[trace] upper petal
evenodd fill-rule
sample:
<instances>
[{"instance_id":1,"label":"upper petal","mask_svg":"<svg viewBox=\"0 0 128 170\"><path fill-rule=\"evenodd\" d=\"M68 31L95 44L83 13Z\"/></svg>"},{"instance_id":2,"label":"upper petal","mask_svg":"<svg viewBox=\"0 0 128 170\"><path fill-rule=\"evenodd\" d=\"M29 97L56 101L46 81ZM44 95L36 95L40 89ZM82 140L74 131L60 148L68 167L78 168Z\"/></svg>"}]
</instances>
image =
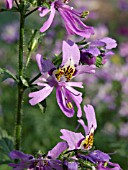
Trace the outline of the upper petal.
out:
<instances>
[{"instance_id":1,"label":"upper petal","mask_svg":"<svg viewBox=\"0 0 128 170\"><path fill-rule=\"evenodd\" d=\"M83 127L85 132L85 137L87 135L89 130L88 131L88 127L87 127L82 119L78 120L78 121L82 126Z\"/></svg>"},{"instance_id":2,"label":"upper petal","mask_svg":"<svg viewBox=\"0 0 128 170\"><path fill-rule=\"evenodd\" d=\"M83 138L85 137L80 133L76 133L65 129L61 129L60 131L62 134L63 135L59 137L64 140L68 143L69 148L67 149L70 150L77 149L77 145L79 141Z\"/></svg>"},{"instance_id":3,"label":"upper petal","mask_svg":"<svg viewBox=\"0 0 128 170\"><path fill-rule=\"evenodd\" d=\"M42 74L42 72L46 73L44 72L49 72L51 69L55 68L54 64L49 60L45 60L43 59L41 54L37 54L36 56L36 60L40 71Z\"/></svg>"},{"instance_id":4,"label":"upper petal","mask_svg":"<svg viewBox=\"0 0 128 170\"><path fill-rule=\"evenodd\" d=\"M73 42L69 40L68 42L64 41L63 40L62 52L63 50L63 54L62 65L61 63L62 66L66 64L69 65L67 64L71 65L69 64L78 65L79 64L80 56L80 52L78 47L77 44L76 44Z\"/></svg>"},{"instance_id":5,"label":"upper petal","mask_svg":"<svg viewBox=\"0 0 128 170\"><path fill-rule=\"evenodd\" d=\"M95 130L97 127L97 123L95 115L95 113L94 109L92 105L89 105L85 106L84 104L84 109L86 116L87 121L88 123L88 127L89 131L90 131L90 130L92 127L93 126ZM88 132L88 133L89 133L89 132Z\"/></svg>"}]
</instances>

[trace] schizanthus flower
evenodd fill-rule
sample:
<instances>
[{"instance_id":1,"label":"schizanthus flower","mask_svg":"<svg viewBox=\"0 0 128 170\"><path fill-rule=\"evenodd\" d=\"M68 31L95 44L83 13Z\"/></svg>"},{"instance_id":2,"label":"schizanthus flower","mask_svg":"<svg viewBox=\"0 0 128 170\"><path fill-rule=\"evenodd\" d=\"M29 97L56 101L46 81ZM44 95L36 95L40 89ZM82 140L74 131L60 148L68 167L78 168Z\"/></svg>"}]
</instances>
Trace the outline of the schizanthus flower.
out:
<instances>
[{"instance_id":1,"label":"schizanthus flower","mask_svg":"<svg viewBox=\"0 0 128 170\"><path fill-rule=\"evenodd\" d=\"M71 34L76 34L83 37L88 38L93 34L94 34L94 30L93 27L87 26L81 21L81 19L84 15L84 11L83 13L78 12L68 5L64 3L60 0L55 0L55 1L51 3L50 9L49 9L42 7L39 8L40 13L40 17L43 17L50 12L50 15L48 19L43 25L40 30L41 32L45 32L51 25L53 21L55 14L56 10L58 11L64 21L65 26L68 33Z\"/></svg>"},{"instance_id":2,"label":"schizanthus flower","mask_svg":"<svg viewBox=\"0 0 128 170\"><path fill-rule=\"evenodd\" d=\"M96 71L94 70L95 66L93 65L89 66L83 65L79 65L80 57L80 52L78 46L74 43L70 41L67 42L63 41L63 56L61 65L57 69L50 60L43 60L42 56L38 53L36 57L39 68L41 73L42 73L42 77L40 78L40 82L37 83L38 86L43 86L44 88L38 91L30 93L29 95L32 99L29 101L31 105L34 105L40 102L46 98L53 90L55 86L56 90L56 95L57 101L59 106L63 112L67 117L72 117L74 114L74 108L72 103L74 102L76 105L78 109L77 116L81 118L82 113L80 105L82 101L82 93L74 89L73 87L76 87L83 88L82 83L83 82L69 82L72 78L80 74L87 73L93 73Z\"/></svg>"},{"instance_id":3,"label":"schizanthus flower","mask_svg":"<svg viewBox=\"0 0 128 170\"><path fill-rule=\"evenodd\" d=\"M85 125L83 120L81 119L77 121L83 126L85 132L85 136L84 136L80 133L75 133L68 130L64 129L61 130L62 136L60 138L66 141L67 141L69 148L69 150L78 149L83 149L88 150L92 148L93 144L94 135L94 131L97 127L97 121L96 123L95 113L93 107L90 105L86 105L88 106L84 106L84 109L86 116L88 124L88 126Z\"/></svg>"},{"instance_id":4,"label":"schizanthus flower","mask_svg":"<svg viewBox=\"0 0 128 170\"><path fill-rule=\"evenodd\" d=\"M90 42L88 42L86 46L81 51L81 59L80 59L82 63L85 63L89 65L91 64L95 64L95 62L98 66L98 59L100 60L101 58L101 64L105 64L108 57L114 54L112 51L109 51L117 46L117 45L116 41L113 39L108 37L104 37L104 38Z\"/></svg>"},{"instance_id":5,"label":"schizanthus flower","mask_svg":"<svg viewBox=\"0 0 128 170\"><path fill-rule=\"evenodd\" d=\"M83 160L91 162L95 168L93 169L102 170L121 170L120 166L118 164L112 163L109 160L111 159L109 155L99 150L94 150L92 151L91 149L93 145L94 135L94 131L97 127L97 124L94 109L91 105L84 106L84 108L85 113L88 125L89 126L85 125L84 121L81 119L77 121L83 126L85 132L85 136L84 137L81 133L77 133L64 129L61 130L62 135L60 138L64 140L68 143L68 150L71 151L75 150L74 151L78 150L78 152L76 152L76 158L73 159L77 159L79 163L79 159L83 159ZM88 151L86 153L84 152L80 152L80 149L84 151Z\"/></svg>"}]
</instances>

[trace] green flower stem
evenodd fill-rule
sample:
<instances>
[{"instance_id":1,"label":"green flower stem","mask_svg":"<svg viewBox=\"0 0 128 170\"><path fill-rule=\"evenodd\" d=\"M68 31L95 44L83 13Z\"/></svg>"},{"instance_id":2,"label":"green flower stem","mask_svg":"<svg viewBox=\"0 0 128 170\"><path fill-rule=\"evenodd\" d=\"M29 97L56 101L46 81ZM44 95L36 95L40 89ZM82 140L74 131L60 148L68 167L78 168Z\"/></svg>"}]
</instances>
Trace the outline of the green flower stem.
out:
<instances>
[{"instance_id":1,"label":"green flower stem","mask_svg":"<svg viewBox=\"0 0 128 170\"><path fill-rule=\"evenodd\" d=\"M16 115L15 130L15 148L16 150L20 150L21 146L21 141L22 125L22 113L23 115L22 111L23 97L24 90L25 90L21 80L20 81L20 77L24 76L23 75L23 51L24 35L24 31L25 15L25 7L24 2L22 2L22 6L20 10L20 25L19 42L19 73L18 77L19 81L18 86L18 94L17 111Z\"/></svg>"},{"instance_id":2,"label":"green flower stem","mask_svg":"<svg viewBox=\"0 0 128 170\"><path fill-rule=\"evenodd\" d=\"M39 7L36 7L36 8L26 14L25 17L29 16L29 15L38 10Z\"/></svg>"}]
</instances>

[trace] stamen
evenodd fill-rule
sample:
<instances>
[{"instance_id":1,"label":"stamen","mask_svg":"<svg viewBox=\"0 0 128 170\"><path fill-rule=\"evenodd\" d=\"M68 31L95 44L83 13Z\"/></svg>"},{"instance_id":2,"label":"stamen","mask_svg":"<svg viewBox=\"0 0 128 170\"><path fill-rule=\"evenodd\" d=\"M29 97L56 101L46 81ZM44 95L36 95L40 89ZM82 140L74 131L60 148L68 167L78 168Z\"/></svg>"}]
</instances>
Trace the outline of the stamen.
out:
<instances>
[{"instance_id":1,"label":"stamen","mask_svg":"<svg viewBox=\"0 0 128 170\"><path fill-rule=\"evenodd\" d=\"M67 102L69 103L66 103L66 106L70 109L74 108L73 107L71 102Z\"/></svg>"},{"instance_id":2,"label":"stamen","mask_svg":"<svg viewBox=\"0 0 128 170\"><path fill-rule=\"evenodd\" d=\"M83 11L81 15L81 18L86 18L88 16L89 12L90 11Z\"/></svg>"}]
</instances>

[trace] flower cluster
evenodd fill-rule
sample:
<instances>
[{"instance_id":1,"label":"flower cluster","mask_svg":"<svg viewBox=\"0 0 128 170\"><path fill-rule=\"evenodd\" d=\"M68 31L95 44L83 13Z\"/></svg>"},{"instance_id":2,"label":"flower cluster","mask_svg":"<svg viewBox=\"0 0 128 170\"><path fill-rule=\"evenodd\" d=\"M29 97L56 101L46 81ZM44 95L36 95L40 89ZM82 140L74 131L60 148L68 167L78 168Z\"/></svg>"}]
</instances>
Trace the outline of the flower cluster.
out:
<instances>
[{"instance_id":1,"label":"flower cluster","mask_svg":"<svg viewBox=\"0 0 128 170\"><path fill-rule=\"evenodd\" d=\"M36 158L35 157L31 155L25 154L19 151L12 151L9 156L13 159L20 159L20 162L17 164L11 163L8 165L14 167L14 170L16 170L20 169L21 170L26 168L29 170L39 169L46 170L54 169L59 170L63 170L64 168L70 170L78 170L79 167L83 168L83 169L87 167L93 167L93 169L102 170L121 170L120 166L118 164L110 162L110 158L111 159L109 155L99 150L92 150L94 138L94 131L95 131L97 127L97 123L95 113L93 106L90 105L84 106L84 109L87 121L87 126L82 119L77 120L83 127L85 132L85 136L80 133L76 133L68 130L66 129L61 129L62 136L59 137L65 141L66 142L60 142L51 150L50 150L46 156L40 155Z\"/></svg>"},{"instance_id":2,"label":"flower cluster","mask_svg":"<svg viewBox=\"0 0 128 170\"><path fill-rule=\"evenodd\" d=\"M56 99L59 106L63 113L69 118L73 117L75 112L75 107L77 107L77 111L78 123L84 128L85 134L73 132L66 129L61 129L60 131L63 135L59 137L64 141L59 142L54 148L47 153L47 155L43 154L38 154L34 156L21 152L17 150L12 151L9 155L11 159L20 159L19 163L10 163L9 166L13 167L14 170L25 170L23 169L32 170L49 170L53 169L57 170L61 170L65 169L70 170L86 169L103 170L121 170L120 165L110 162L111 157L107 154L99 150L95 150L93 146L94 140L94 133L97 127L96 115L94 109L92 105L84 105L84 109L87 123L87 126L82 118L82 111L81 104L83 100L82 93L74 88L83 88L83 82L81 81L76 82L73 78L77 79L77 76L82 75L86 77L87 74L91 74L95 73L97 67L101 66L105 63L109 56L113 55L113 51L109 51L117 46L116 42L113 38L105 37L94 41L88 40L90 36L94 34L94 28L90 26L86 26L81 19L87 17L88 13L87 11L81 12L76 11L74 8L67 5L69 2L68 0L64 1L60 0L53 0L55 1L45 2L39 1L37 4L39 3L38 9L40 17L43 17L50 13L49 18L44 23L40 30L43 33L49 29L53 21L56 11L60 14L64 22L65 27L68 33L69 34L73 34L85 38L80 42L76 43L70 40L63 41L62 46L62 53L50 60L38 53L36 56L36 59L40 73L38 78L34 84L28 81L27 87L28 85L31 91L29 94L29 102L31 105L35 105L43 101L51 94L54 89L56 90ZM6 8L11 9L12 7L13 0L6 0ZM36 86L36 91L32 90L31 86ZM32 12L20 16L26 16ZM18 2L21 3L24 7L24 2ZM54 61L58 58L57 62ZM26 79L22 81L27 81Z\"/></svg>"}]
</instances>

